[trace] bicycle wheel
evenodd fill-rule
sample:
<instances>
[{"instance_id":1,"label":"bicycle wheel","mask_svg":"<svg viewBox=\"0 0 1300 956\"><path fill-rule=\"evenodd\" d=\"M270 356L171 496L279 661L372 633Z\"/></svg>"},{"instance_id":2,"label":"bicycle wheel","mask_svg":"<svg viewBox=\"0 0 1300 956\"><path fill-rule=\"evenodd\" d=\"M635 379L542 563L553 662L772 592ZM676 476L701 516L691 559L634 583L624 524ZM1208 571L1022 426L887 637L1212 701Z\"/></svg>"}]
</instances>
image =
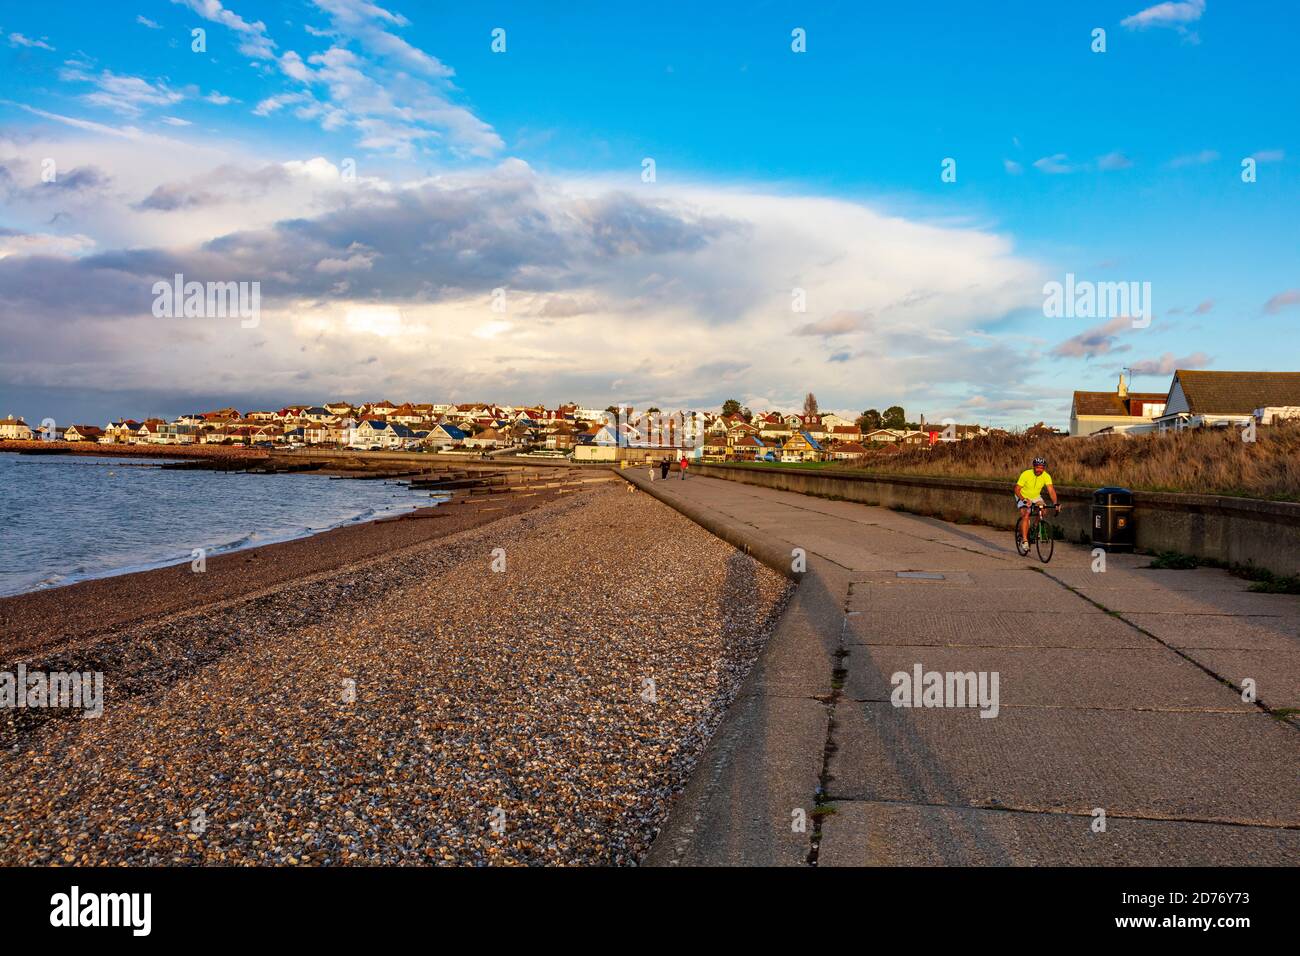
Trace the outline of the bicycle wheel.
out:
<instances>
[{"instance_id":1,"label":"bicycle wheel","mask_svg":"<svg viewBox=\"0 0 1300 956\"><path fill-rule=\"evenodd\" d=\"M1050 561L1054 551L1054 528L1047 520L1040 520L1035 537L1036 550L1041 562L1046 563Z\"/></svg>"}]
</instances>

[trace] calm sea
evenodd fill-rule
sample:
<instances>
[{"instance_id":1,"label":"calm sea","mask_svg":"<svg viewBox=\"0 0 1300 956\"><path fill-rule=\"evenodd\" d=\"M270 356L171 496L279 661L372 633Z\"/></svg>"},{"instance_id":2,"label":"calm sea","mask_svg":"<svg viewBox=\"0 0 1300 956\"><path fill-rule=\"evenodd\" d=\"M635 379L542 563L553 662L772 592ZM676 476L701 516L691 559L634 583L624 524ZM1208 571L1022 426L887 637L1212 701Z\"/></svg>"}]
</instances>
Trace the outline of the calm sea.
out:
<instances>
[{"instance_id":1,"label":"calm sea","mask_svg":"<svg viewBox=\"0 0 1300 956\"><path fill-rule=\"evenodd\" d=\"M206 548L209 555L281 541L434 503L427 493L414 493L404 486L377 480L335 480L315 474L265 475L159 469L155 460L0 453L0 596L189 561L194 548Z\"/></svg>"}]
</instances>

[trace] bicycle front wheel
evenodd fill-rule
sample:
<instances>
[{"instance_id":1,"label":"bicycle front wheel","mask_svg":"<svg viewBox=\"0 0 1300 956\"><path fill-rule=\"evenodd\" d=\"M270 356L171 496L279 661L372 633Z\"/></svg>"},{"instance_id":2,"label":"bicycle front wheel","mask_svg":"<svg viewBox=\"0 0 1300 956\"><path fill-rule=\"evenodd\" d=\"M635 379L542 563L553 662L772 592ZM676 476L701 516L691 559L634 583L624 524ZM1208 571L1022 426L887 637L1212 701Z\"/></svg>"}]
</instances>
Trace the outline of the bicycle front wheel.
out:
<instances>
[{"instance_id":1,"label":"bicycle front wheel","mask_svg":"<svg viewBox=\"0 0 1300 956\"><path fill-rule=\"evenodd\" d=\"M1050 561L1054 551L1054 543L1055 539L1053 526L1046 521L1041 520L1036 537L1036 550L1041 562L1046 563Z\"/></svg>"}]
</instances>

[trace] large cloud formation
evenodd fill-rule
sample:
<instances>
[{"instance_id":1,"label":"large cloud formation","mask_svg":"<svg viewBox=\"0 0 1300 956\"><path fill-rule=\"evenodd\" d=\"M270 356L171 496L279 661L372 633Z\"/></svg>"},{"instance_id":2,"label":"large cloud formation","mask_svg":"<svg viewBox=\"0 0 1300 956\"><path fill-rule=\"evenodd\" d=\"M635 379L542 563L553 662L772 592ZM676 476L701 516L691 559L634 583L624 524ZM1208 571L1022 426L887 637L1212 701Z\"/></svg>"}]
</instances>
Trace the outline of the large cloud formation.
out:
<instances>
[{"instance_id":1,"label":"large cloud formation","mask_svg":"<svg viewBox=\"0 0 1300 956\"><path fill-rule=\"evenodd\" d=\"M0 365L5 380L37 386L282 393L284 400L393 397L655 403L662 407L715 405L726 397L790 408L812 389L826 405L852 409L909 396L910 407L937 416L1020 404L1013 382L1020 354L980 331L1019 309L1038 306L1041 271L988 229L916 222L855 202L704 185L678 186L547 177L514 158L474 172L409 180L351 177L321 157L274 162L179 145L160 159L149 145L121 141L114 149L69 139L58 143L0 141L0 154L19 215L34 226L7 233L0 265L0 331L7 344ZM228 318L159 319L152 314L153 285L181 273L187 281L259 282L263 316L255 329ZM95 167L73 189L39 188L32 181L40 155L64 156L70 169ZM40 234L34 225L63 215L62 236Z\"/></svg>"}]
</instances>

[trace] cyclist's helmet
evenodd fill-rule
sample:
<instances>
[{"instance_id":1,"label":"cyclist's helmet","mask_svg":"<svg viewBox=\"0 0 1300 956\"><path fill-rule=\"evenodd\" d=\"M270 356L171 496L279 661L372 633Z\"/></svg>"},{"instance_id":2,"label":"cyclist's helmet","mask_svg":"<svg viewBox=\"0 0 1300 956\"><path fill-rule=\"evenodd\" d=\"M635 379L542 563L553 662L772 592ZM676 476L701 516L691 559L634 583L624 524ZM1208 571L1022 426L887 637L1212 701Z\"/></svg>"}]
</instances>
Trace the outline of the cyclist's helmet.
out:
<instances>
[{"instance_id":1,"label":"cyclist's helmet","mask_svg":"<svg viewBox=\"0 0 1300 956\"><path fill-rule=\"evenodd\" d=\"M1047 463L1046 458L1039 456L1041 457L1035 457L1032 462L1032 466L1036 467L1041 466L1046 467Z\"/></svg>"}]
</instances>

